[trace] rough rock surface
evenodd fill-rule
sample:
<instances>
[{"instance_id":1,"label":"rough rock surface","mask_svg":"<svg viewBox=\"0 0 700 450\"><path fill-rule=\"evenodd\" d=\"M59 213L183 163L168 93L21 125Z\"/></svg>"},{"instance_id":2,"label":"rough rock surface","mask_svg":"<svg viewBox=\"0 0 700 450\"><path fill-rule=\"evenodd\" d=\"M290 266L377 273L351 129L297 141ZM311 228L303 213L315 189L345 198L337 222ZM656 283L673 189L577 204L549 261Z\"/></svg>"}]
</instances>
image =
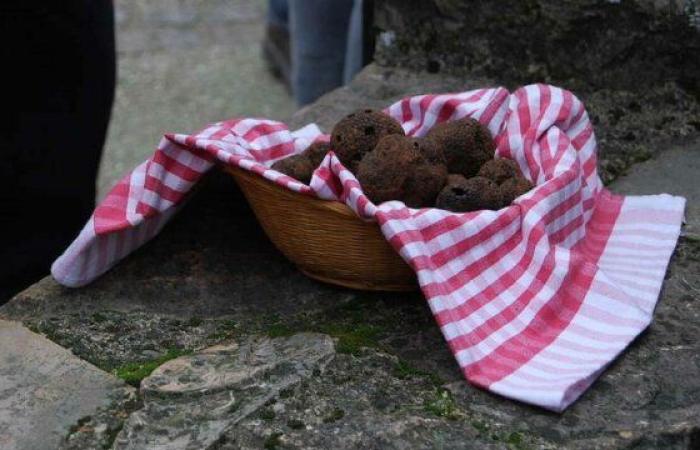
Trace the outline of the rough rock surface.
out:
<instances>
[{"instance_id":1,"label":"rough rock surface","mask_svg":"<svg viewBox=\"0 0 700 450\"><path fill-rule=\"evenodd\" d=\"M292 389L304 380L314 375L319 376L334 354L333 341L326 335L305 333L276 339L264 338L250 339L240 344L221 345L207 349L195 355L180 357L162 365L141 383L141 393L144 399L144 408L132 414L114 443L114 449L139 449L154 446L164 449L207 449L220 442L225 431L262 408L265 404L279 396L282 391Z\"/></svg>"},{"instance_id":2,"label":"rough rock surface","mask_svg":"<svg viewBox=\"0 0 700 450\"><path fill-rule=\"evenodd\" d=\"M121 381L78 358L65 349L25 328L21 323L0 320L0 448L7 450L23 450L52 449L68 445L82 428L87 428L92 416L119 414L135 400L134 390ZM102 421L94 432L94 443L109 445L117 431L119 421L110 420Z\"/></svg>"},{"instance_id":3,"label":"rough rock surface","mask_svg":"<svg viewBox=\"0 0 700 450\"><path fill-rule=\"evenodd\" d=\"M684 4L698 8L697 0L630 0L626 1L592 0L571 0L564 2L553 0L505 0L498 2L486 2L451 0L378 0L375 9L375 24L381 32L375 57L382 65L408 67L414 70L495 77L510 85L536 81L566 82L570 86L610 88L621 90L644 90L673 80L700 97L700 30L691 20L695 17L683 8Z\"/></svg>"},{"instance_id":4,"label":"rough rock surface","mask_svg":"<svg viewBox=\"0 0 700 450\"><path fill-rule=\"evenodd\" d=\"M289 336L301 332L323 333L334 337L337 354L320 376L311 376L225 431L218 448L386 448L431 447L454 448L697 448L700 443L700 241L692 234L682 237L667 277L652 326L611 366L577 403L560 415L519 404L466 385L421 295L358 292L319 284L298 273L268 242L231 179L215 173L163 233L89 287L66 290L47 277L0 308L0 316L20 320L98 366L118 372L126 364L158 360L172 349L195 352L222 341L245 342L250 335ZM448 91L484 85L482 81L467 81L435 74L425 76L371 66L352 84L328 95L292 119L296 126L314 120L327 127L349 112L365 105L376 107L409 93ZM668 138L682 157L640 133L636 144L658 158L645 163L648 173L664 180L665 160L674 162L673 186L659 188L694 197L697 188L692 171L700 157L697 146L688 139ZM631 193L648 191L647 179L633 167L618 189ZM631 117L615 124L601 119L595 131L614 133L640 126ZM688 229L698 229L697 215L688 214ZM630 115L631 107L616 105ZM610 149L611 138L600 146Z\"/></svg>"}]
</instances>

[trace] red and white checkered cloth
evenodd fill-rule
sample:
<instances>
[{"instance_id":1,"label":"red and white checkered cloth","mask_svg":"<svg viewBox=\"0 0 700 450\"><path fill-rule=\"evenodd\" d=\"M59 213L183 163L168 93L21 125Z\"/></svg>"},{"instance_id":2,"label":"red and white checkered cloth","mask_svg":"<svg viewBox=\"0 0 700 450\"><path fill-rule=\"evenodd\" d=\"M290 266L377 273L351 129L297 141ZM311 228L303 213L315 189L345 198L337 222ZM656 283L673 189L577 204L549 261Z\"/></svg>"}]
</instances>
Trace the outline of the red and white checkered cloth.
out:
<instances>
[{"instance_id":1,"label":"red and white checkered cloth","mask_svg":"<svg viewBox=\"0 0 700 450\"><path fill-rule=\"evenodd\" d=\"M275 160L303 150L315 139L329 139L314 124L292 133L283 123L258 119L238 119L217 123L193 135L165 135L154 155L119 182L95 211L77 239L52 266L53 278L67 286L80 286L89 283L157 234L183 203L184 196L215 163L240 166L297 192L344 202L360 216L377 220L386 239L416 271L420 286L452 352L469 382L501 395L560 412L572 403L650 322L668 264L680 232L685 199L668 195L629 197L615 196L603 188L596 169L596 140L584 105L568 91L545 85L529 85L512 94L501 88L476 90L463 93L409 97L392 105L384 111L399 121L408 135L421 136L436 123L469 116L479 120L497 138L497 156L514 159L536 188L501 210L458 214L432 208L415 210L397 201L375 206L363 195L357 179L330 153L316 171L309 186L268 168Z\"/></svg>"}]
</instances>

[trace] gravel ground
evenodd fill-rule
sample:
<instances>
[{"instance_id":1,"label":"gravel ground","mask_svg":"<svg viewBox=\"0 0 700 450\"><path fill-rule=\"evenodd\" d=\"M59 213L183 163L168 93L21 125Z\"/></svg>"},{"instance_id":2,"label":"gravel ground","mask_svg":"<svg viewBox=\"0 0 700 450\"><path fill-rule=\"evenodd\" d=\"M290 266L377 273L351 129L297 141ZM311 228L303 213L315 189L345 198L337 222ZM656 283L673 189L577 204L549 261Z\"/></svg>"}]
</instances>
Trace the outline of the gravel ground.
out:
<instances>
[{"instance_id":1,"label":"gravel ground","mask_svg":"<svg viewBox=\"0 0 700 450\"><path fill-rule=\"evenodd\" d=\"M267 117L280 120L286 120L295 110L293 101L283 86L268 73L260 52L260 46L264 32L265 0L127 0L115 3L118 52L118 80L114 107L98 181L98 198L103 198L115 181L151 154L164 132L193 132L208 123L241 115Z\"/></svg>"}]
</instances>

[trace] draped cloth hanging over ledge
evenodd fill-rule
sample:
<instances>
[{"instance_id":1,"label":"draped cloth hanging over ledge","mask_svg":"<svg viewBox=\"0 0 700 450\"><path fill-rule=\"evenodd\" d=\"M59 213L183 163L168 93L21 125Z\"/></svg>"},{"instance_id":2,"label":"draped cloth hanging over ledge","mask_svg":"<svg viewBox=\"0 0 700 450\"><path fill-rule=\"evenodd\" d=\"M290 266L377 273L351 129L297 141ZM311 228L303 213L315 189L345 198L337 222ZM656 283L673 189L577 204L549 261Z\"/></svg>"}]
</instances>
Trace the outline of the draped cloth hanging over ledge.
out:
<instances>
[{"instance_id":1,"label":"draped cloth hanging over ledge","mask_svg":"<svg viewBox=\"0 0 700 450\"><path fill-rule=\"evenodd\" d=\"M389 244L413 267L428 304L468 382L507 397L562 412L585 391L614 358L650 323L668 264L680 232L686 199L663 194L648 196L616 196L604 189L596 170L596 140L584 105L567 90L545 85L530 85L511 93L500 87L453 94L414 96L395 103L384 111L399 121L409 136L422 136L436 123L470 116L489 128L497 143L496 156L514 159L536 187L502 210L454 213L434 208L412 209L397 201L375 205L365 197L354 176L329 152L308 186L269 168L275 160L304 150L315 139L329 139L313 124L291 133L284 123L259 119L236 119L214 124L193 135L166 134L152 157L123 178L100 204L76 240L53 264L52 274L59 283L73 287L88 284L157 234L183 203L184 197L214 164L236 165L300 193L344 202L361 217L376 220Z\"/></svg>"}]
</instances>

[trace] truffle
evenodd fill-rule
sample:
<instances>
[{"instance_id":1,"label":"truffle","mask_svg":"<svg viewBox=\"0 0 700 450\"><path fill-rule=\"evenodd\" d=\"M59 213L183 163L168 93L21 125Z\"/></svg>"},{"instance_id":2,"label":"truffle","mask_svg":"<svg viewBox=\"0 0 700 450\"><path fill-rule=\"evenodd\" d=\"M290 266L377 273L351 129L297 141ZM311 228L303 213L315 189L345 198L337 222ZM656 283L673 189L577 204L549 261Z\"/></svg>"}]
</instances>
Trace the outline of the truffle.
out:
<instances>
[{"instance_id":1,"label":"truffle","mask_svg":"<svg viewBox=\"0 0 700 450\"><path fill-rule=\"evenodd\" d=\"M336 124L332 131L330 143L332 149L346 168L356 174L359 163L365 155L373 150L381 138L393 134L401 135L405 134L400 124L389 116L383 113L369 109L365 109L348 115Z\"/></svg>"},{"instance_id":2,"label":"truffle","mask_svg":"<svg viewBox=\"0 0 700 450\"><path fill-rule=\"evenodd\" d=\"M450 173L458 173L468 177L476 175L482 165L494 156L495 144L488 130L477 121L470 118L465 118L456 121L444 122L433 127L426 136L427 140L432 140L444 153Z\"/></svg>"},{"instance_id":3,"label":"truffle","mask_svg":"<svg viewBox=\"0 0 700 450\"><path fill-rule=\"evenodd\" d=\"M502 203L499 187L496 183L489 179L479 176L467 179L460 175L449 175L448 182L437 197L436 206L439 208L455 212L467 212L488 209L494 210L500 208Z\"/></svg>"},{"instance_id":4,"label":"truffle","mask_svg":"<svg viewBox=\"0 0 700 450\"><path fill-rule=\"evenodd\" d=\"M444 163L431 161L431 157L438 157L439 153L435 152L434 147L420 139L416 139L394 134L383 137L372 152L367 153L358 166L357 177L365 194L370 200L376 204L392 200L400 200L410 207L417 208L429 206L433 204L437 195L445 184L447 173L447 169Z\"/></svg>"},{"instance_id":5,"label":"truffle","mask_svg":"<svg viewBox=\"0 0 700 450\"><path fill-rule=\"evenodd\" d=\"M295 179L307 184L310 182L313 172L317 168L312 163L310 159L305 153L290 156L276 162L272 165L272 169L276 170Z\"/></svg>"},{"instance_id":6,"label":"truffle","mask_svg":"<svg viewBox=\"0 0 700 450\"><path fill-rule=\"evenodd\" d=\"M533 184L528 180L521 176L517 176L506 180L500 185L499 190L501 194L502 204L504 206L510 205L515 199L529 191L533 188Z\"/></svg>"},{"instance_id":7,"label":"truffle","mask_svg":"<svg viewBox=\"0 0 700 450\"><path fill-rule=\"evenodd\" d=\"M518 177L522 175L516 162L510 159L493 159L487 161L481 168L478 173L478 175L490 179L499 185L509 178Z\"/></svg>"},{"instance_id":8,"label":"truffle","mask_svg":"<svg viewBox=\"0 0 700 450\"><path fill-rule=\"evenodd\" d=\"M411 138L413 145L417 148L422 156L431 164L447 166L447 161L443 150L432 140L421 138Z\"/></svg>"},{"instance_id":9,"label":"truffle","mask_svg":"<svg viewBox=\"0 0 700 450\"><path fill-rule=\"evenodd\" d=\"M276 170L302 182L308 185L315 170L321 163L329 150L329 143L318 141L313 143L302 152L302 153L290 156L276 162L272 165L272 169Z\"/></svg>"},{"instance_id":10,"label":"truffle","mask_svg":"<svg viewBox=\"0 0 700 450\"><path fill-rule=\"evenodd\" d=\"M330 146L328 142L316 141L306 148L302 154L306 156L310 161L314 169L315 170L321 163L330 149Z\"/></svg>"}]
</instances>

